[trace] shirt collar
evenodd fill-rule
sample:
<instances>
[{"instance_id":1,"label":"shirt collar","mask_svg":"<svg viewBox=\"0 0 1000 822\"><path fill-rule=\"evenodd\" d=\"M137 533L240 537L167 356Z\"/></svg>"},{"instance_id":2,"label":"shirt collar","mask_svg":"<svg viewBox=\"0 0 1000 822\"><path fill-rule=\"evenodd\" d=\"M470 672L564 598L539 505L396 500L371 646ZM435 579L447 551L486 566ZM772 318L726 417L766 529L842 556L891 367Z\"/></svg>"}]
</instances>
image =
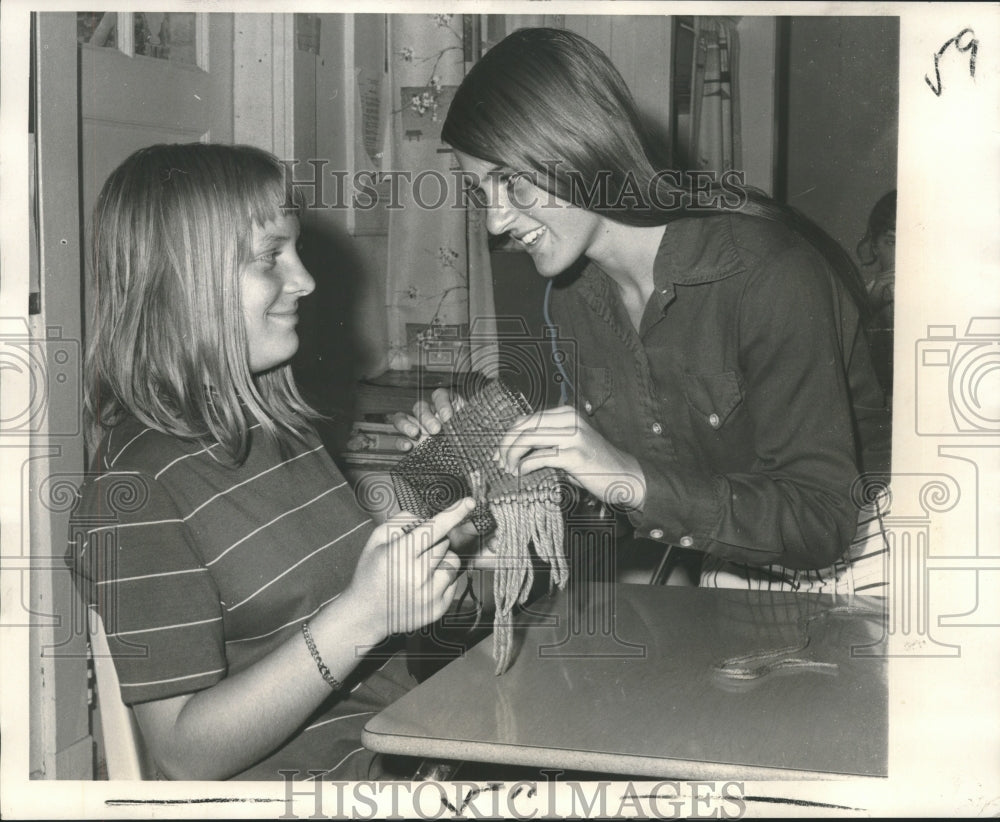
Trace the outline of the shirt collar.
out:
<instances>
[{"instance_id":1,"label":"shirt collar","mask_svg":"<svg viewBox=\"0 0 1000 822\"><path fill-rule=\"evenodd\" d=\"M732 231L731 215L713 215L704 217L679 219L667 224L654 264L654 286L661 291L670 284L681 285L692 285L718 281L742 272L746 268L737 250Z\"/></svg>"},{"instance_id":2,"label":"shirt collar","mask_svg":"<svg viewBox=\"0 0 1000 822\"><path fill-rule=\"evenodd\" d=\"M736 246L732 233L731 215L714 215L694 218L682 218L667 224L654 262L654 299L659 295L665 305L673 300L674 285L694 285L722 280L744 271L745 267ZM582 272L581 283L590 296L600 301L606 299L612 281L597 266L590 264Z\"/></svg>"}]
</instances>

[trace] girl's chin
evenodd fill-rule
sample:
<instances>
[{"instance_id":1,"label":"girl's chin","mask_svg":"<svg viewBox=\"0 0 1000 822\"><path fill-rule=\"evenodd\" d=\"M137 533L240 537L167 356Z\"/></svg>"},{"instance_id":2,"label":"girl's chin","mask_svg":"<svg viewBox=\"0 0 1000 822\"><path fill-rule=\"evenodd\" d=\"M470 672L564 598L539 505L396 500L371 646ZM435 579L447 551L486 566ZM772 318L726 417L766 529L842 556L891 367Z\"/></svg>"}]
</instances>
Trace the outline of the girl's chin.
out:
<instances>
[{"instance_id":1,"label":"girl's chin","mask_svg":"<svg viewBox=\"0 0 1000 822\"><path fill-rule=\"evenodd\" d=\"M584 263L586 258L582 257L572 260L556 260L544 257L533 257L532 259L537 273L544 278L549 279L554 278L574 267L575 265Z\"/></svg>"}]
</instances>

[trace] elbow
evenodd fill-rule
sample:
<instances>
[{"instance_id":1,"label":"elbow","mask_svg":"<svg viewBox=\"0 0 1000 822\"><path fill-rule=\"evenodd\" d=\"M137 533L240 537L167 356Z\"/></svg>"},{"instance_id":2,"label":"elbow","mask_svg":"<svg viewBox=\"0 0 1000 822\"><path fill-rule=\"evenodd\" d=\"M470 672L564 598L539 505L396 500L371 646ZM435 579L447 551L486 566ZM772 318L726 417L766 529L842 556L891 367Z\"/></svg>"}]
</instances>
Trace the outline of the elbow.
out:
<instances>
[{"instance_id":1,"label":"elbow","mask_svg":"<svg viewBox=\"0 0 1000 822\"><path fill-rule=\"evenodd\" d=\"M165 731L161 728L145 728L140 720L144 752L162 778L175 781L215 781L227 779L239 772L240 768L217 750L212 750L210 745L206 746L204 739L183 739L176 728Z\"/></svg>"},{"instance_id":2,"label":"elbow","mask_svg":"<svg viewBox=\"0 0 1000 822\"><path fill-rule=\"evenodd\" d=\"M856 527L856 517L852 512L848 511L820 519L813 528L802 530L798 539L788 541L781 562L784 567L794 570L813 571L828 568L833 565L848 552Z\"/></svg>"},{"instance_id":3,"label":"elbow","mask_svg":"<svg viewBox=\"0 0 1000 822\"><path fill-rule=\"evenodd\" d=\"M224 767L225 763L217 757L193 755L189 752L167 751L152 751L152 757L160 774L168 780L177 781L216 781L228 779L234 775L237 771Z\"/></svg>"}]
</instances>

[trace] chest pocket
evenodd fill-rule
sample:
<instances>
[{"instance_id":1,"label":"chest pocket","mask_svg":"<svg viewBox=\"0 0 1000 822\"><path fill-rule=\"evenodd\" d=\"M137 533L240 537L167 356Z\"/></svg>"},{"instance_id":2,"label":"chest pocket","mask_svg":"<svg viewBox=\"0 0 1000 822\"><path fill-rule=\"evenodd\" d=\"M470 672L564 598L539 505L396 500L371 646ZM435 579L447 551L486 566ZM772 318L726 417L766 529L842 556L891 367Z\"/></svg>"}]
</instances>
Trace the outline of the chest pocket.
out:
<instances>
[{"instance_id":1,"label":"chest pocket","mask_svg":"<svg viewBox=\"0 0 1000 822\"><path fill-rule=\"evenodd\" d=\"M731 415L742 404L743 394L736 372L724 372L716 374L684 374L684 391L688 405L694 410L696 417L712 428L717 430L722 428Z\"/></svg>"},{"instance_id":2,"label":"chest pocket","mask_svg":"<svg viewBox=\"0 0 1000 822\"><path fill-rule=\"evenodd\" d=\"M592 416L601 407L606 403L612 393L612 376L611 369L606 367L591 367L580 364L578 368L577 380L578 379L577 403L579 410L588 416Z\"/></svg>"}]
</instances>

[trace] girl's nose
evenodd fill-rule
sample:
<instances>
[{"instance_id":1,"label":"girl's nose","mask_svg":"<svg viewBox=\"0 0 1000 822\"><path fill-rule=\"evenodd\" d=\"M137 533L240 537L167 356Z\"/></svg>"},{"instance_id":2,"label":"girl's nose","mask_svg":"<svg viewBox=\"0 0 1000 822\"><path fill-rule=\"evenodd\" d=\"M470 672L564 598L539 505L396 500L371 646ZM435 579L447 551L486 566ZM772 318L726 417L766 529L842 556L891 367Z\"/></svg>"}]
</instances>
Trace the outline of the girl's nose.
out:
<instances>
[{"instance_id":1,"label":"girl's nose","mask_svg":"<svg viewBox=\"0 0 1000 822\"><path fill-rule=\"evenodd\" d=\"M305 296L313 292L315 288L315 281L296 253L296 259L288 271L285 282L285 290L300 296Z\"/></svg>"},{"instance_id":2,"label":"girl's nose","mask_svg":"<svg viewBox=\"0 0 1000 822\"><path fill-rule=\"evenodd\" d=\"M504 186L500 186L486 210L486 226L489 233L499 235L506 232L517 215L516 211L509 201L508 194Z\"/></svg>"}]
</instances>

